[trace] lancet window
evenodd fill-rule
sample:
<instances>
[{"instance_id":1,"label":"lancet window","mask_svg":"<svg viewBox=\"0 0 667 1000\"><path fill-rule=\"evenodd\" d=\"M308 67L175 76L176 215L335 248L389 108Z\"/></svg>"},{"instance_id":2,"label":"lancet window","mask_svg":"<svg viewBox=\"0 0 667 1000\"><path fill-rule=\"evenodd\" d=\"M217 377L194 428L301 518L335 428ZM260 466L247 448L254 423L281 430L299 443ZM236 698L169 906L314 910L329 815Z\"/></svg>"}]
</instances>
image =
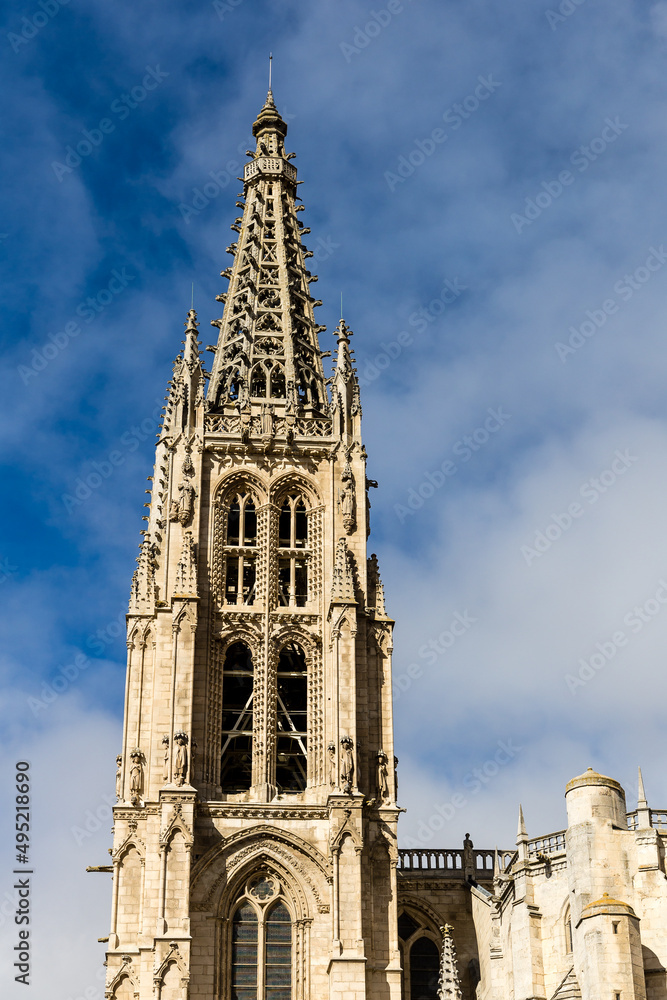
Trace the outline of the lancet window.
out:
<instances>
[{"instance_id":1,"label":"lancet window","mask_svg":"<svg viewBox=\"0 0 667 1000\"><path fill-rule=\"evenodd\" d=\"M268 358L266 361L256 363L252 370L250 385L250 395L254 398L285 398L286 392L286 385L284 372L281 364Z\"/></svg>"},{"instance_id":2,"label":"lancet window","mask_svg":"<svg viewBox=\"0 0 667 1000\"><path fill-rule=\"evenodd\" d=\"M229 605L244 605L253 604L255 600L256 566L257 554L257 515L254 501L250 493L239 493L232 502L228 510L225 555L225 603Z\"/></svg>"},{"instance_id":3,"label":"lancet window","mask_svg":"<svg viewBox=\"0 0 667 1000\"><path fill-rule=\"evenodd\" d=\"M279 520L279 562L278 566L279 602L282 606L301 607L306 605L308 598L308 518L305 503L300 495L293 494L285 498L281 508Z\"/></svg>"},{"instance_id":4,"label":"lancet window","mask_svg":"<svg viewBox=\"0 0 667 1000\"><path fill-rule=\"evenodd\" d=\"M281 792L295 793L305 789L307 782L307 666L303 649L297 643L289 643L280 651L277 669L277 692L276 715L277 722L276 759L276 784Z\"/></svg>"},{"instance_id":5,"label":"lancet window","mask_svg":"<svg viewBox=\"0 0 667 1000\"><path fill-rule=\"evenodd\" d=\"M254 673L251 652L243 642L235 642L227 648L223 670L222 705L222 734L220 782L223 792L232 793L249 790L252 782L253 691L254 685Z\"/></svg>"},{"instance_id":6,"label":"lancet window","mask_svg":"<svg viewBox=\"0 0 667 1000\"><path fill-rule=\"evenodd\" d=\"M415 919L413 915L405 911L398 918L399 941L403 970L403 983L402 1000L437 1000L440 969L440 950L420 920Z\"/></svg>"},{"instance_id":7,"label":"lancet window","mask_svg":"<svg viewBox=\"0 0 667 1000\"><path fill-rule=\"evenodd\" d=\"M281 887L276 877L268 873L262 873L250 880L243 896L238 903L232 919L231 975L231 1000L292 1000L292 944L293 932L290 912L281 894Z\"/></svg>"}]
</instances>

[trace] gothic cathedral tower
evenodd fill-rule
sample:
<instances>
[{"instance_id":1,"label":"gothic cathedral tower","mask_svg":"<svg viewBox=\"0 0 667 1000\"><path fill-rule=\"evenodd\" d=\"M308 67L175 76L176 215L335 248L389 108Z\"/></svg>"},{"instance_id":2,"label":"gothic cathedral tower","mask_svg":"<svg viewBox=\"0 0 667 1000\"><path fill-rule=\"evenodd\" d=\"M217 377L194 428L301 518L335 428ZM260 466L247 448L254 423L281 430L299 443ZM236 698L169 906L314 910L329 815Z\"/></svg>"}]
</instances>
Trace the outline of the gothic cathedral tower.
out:
<instances>
[{"instance_id":1,"label":"gothic cathedral tower","mask_svg":"<svg viewBox=\"0 0 667 1000\"><path fill-rule=\"evenodd\" d=\"M283 145L287 130L270 93L253 127L257 147L245 169L228 278L210 377L201 364L195 311L188 314L183 352L177 356L157 447L150 502L130 598L123 748L118 763L113 852L113 891L106 994L109 1000L354 1000L401 997L396 907L397 819L391 696L392 620L387 616L376 557L367 558L368 515L366 457L361 437L361 408L347 325L339 322L334 376L325 380L310 284L318 279L307 271L297 173Z\"/></svg>"}]
</instances>

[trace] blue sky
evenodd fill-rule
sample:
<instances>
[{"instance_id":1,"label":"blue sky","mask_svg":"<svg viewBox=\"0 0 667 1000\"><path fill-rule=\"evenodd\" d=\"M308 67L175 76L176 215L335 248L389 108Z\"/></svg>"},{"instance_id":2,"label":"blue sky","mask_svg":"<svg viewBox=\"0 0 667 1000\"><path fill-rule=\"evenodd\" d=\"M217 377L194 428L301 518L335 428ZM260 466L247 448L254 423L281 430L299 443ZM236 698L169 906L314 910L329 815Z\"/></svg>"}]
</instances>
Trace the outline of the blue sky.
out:
<instances>
[{"instance_id":1,"label":"blue sky","mask_svg":"<svg viewBox=\"0 0 667 1000\"><path fill-rule=\"evenodd\" d=\"M268 51L273 50L275 100L289 124L319 281L320 321L334 330L342 291L363 386L364 434L373 479L371 550L379 555L390 612L395 616L396 732L401 768L403 842L456 847L469 829L477 847L512 846L520 799L531 836L564 827L563 784L590 764L622 780L634 807L637 763L642 763L651 805L667 806L664 721L667 572L667 352L666 3L589 0L560 3L414 0L396 4L261 2L36 3L6 3L1 34L3 111L1 248L3 264L2 466L0 569L4 795L17 758L32 760L36 794L35 862L38 876L36 983L64 1000L101 987L95 978L108 925L108 885L82 869L104 861L110 841L107 803L119 741L124 675L122 624L138 542L156 421L194 287L204 344L219 290L250 126L265 97ZM11 935L1 877L0 936ZM78 954L74 970L58 949L65 943ZM75 663L79 673L63 687L62 670Z\"/></svg>"}]
</instances>

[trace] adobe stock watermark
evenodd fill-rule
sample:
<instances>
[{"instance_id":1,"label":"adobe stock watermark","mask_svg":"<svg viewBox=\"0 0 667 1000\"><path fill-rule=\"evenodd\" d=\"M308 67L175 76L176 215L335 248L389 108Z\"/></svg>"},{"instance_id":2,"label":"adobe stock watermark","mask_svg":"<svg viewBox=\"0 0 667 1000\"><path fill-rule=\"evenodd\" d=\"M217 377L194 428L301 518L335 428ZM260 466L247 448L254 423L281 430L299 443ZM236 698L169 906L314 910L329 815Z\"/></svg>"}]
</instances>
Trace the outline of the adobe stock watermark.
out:
<instances>
[{"instance_id":1,"label":"adobe stock watermark","mask_svg":"<svg viewBox=\"0 0 667 1000\"><path fill-rule=\"evenodd\" d=\"M224 21L227 16L235 11L246 0L213 0L212 5L220 21Z\"/></svg>"},{"instance_id":2,"label":"adobe stock watermark","mask_svg":"<svg viewBox=\"0 0 667 1000\"><path fill-rule=\"evenodd\" d=\"M77 142L76 146L68 145L65 151L64 162L52 161L51 167L58 181L62 183L64 177L72 173L104 140L106 136L115 132L118 123L105 115L94 128L81 130L82 139ZM146 66L146 73L139 84L132 87L129 92L125 92L111 102L108 112L116 117L119 123L128 118L131 111L136 109L170 74L161 70L159 64L154 67Z\"/></svg>"},{"instance_id":3,"label":"adobe stock watermark","mask_svg":"<svg viewBox=\"0 0 667 1000\"><path fill-rule=\"evenodd\" d=\"M69 4L71 0L38 0L37 9L31 15L22 17L20 33L8 32L7 38L14 52L17 53L38 35L43 28L55 17L62 7Z\"/></svg>"},{"instance_id":4,"label":"adobe stock watermark","mask_svg":"<svg viewBox=\"0 0 667 1000\"><path fill-rule=\"evenodd\" d=\"M94 812L88 808L85 813L79 824L70 827L70 832L78 847L79 846L101 829L102 822L113 819L113 812L112 807L117 799L115 797L105 793L102 796L102 802L97 807Z\"/></svg>"},{"instance_id":5,"label":"adobe stock watermark","mask_svg":"<svg viewBox=\"0 0 667 1000\"><path fill-rule=\"evenodd\" d=\"M432 498L436 491L442 488L446 482L458 473L460 466L447 457L435 470L425 473L423 481L415 488L411 487L407 493L405 504L394 504L394 510L400 522L404 523L406 518L413 515L424 506L425 502ZM506 413L502 406L487 409L488 415L481 424L470 433L465 435L452 446L451 453L459 459L461 464L466 463L472 459L511 418L510 414Z\"/></svg>"},{"instance_id":6,"label":"adobe stock watermark","mask_svg":"<svg viewBox=\"0 0 667 1000\"><path fill-rule=\"evenodd\" d=\"M449 305L453 304L469 287L456 278L452 279L446 278L438 296L430 301L427 306L422 306L408 317L408 324L421 334L444 313ZM376 380L402 353L404 348L414 344L414 336L407 330L403 330L390 342L381 341L382 350L375 355L372 360L365 362L363 370L358 376L360 387L366 387Z\"/></svg>"},{"instance_id":7,"label":"adobe stock watermark","mask_svg":"<svg viewBox=\"0 0 667 1000\"><path fill-rule=\"evenodd\" d=\"M420 820L417 829L417 838L406 838L404 845L406 849L421 849L428 845L436 833L440 832L456 815L468 805L473 797L477 795L495 779L503 768L513 761L524 748L514 745L512 738L497 741L498 748L492 756L466 774L461 783L468 794L456 792L445 802L435 805L433 813L426 821Z\"/></svg>"},{"instance_id":8,"label":"adobe stock watermark","mask_svg":"<svg viewBox=\"0 0 667 1000\"><path fill-rule=\"evenodd\" d=\"M0 585L9 581L18 571L18 567L11 564L8 557L0 558Z\"/></svg>"},{"instance_id":9,"label":"adobe stock watermark","mask_svg":"<svg viewBox=\"0 0 667 1000\"><path fill-rule=\"evenodd\" d=\"M440 657L445 655L449 649L477 623L478 619L470 615L467 609L462 613L455 612L446 628L435 638L419 647L418 656L430 666L434 665ZM423 678L424 669L419 663L411 662L401 674L394 674L392 686L393 697L395 701L408 691L414 681Z\"/></svg>"},{"instance_id":10,"label":"adobe stock watermark","mask_svg":"<svg viewBox=\"0 0 667 1000\"><path fill-rule=\"evenodd\" d=\"M40 697L28 696L26 702L35 717L44 711L69 689L72 685L93 662L88 654L78 652L71 663L62 666L51 682L43 682L39 693ZM123 608L117 617L108 622L105 626L88 636L85 645L96 656L100 656L121 636L126 635L125 608Z\"/></svg>"},{"instance_id":11,"label":"adobe stock watermark","mask_svg":"<svg viewBox=\"0 0 667 1000\"><path fill-rule=\"evenodd\" d=\"M243 168L243 159L230 159L222 168L210 171L205 179L196 187L192 188L193 196L189 203L181 202L178 207L182 217L187 224L200 215L229 185L234 180L240 180L236 173ZM246 149L256 140L251 136L244 141L239 143L236 148L236 155L242 158ZM281 115L287 124L297 117L285 110Z\"/></svg>"},{"instance_id":12,"label":"adobe stock watermark","mask_svg":"<svg viewBox=\"0 0 667 1000\"><path fill-rule=\"evenodd\" d=\"M555 180L543 181L539 192L532 197L526 197L523 213L511 213L510 220L518 234L531 225L576 181L577 175L566 169L560 172ZM586 145L582 145L573 151L569 158L570 164L577 169L579 175L583 174L591 165L597 161L628 127L617 115L615 118L606 118L600 135L594 138Z\"/></svg>"},{"instance_id":13,"label":"adobe stock watermark","mask_svg":"<svg viewBox=\"0 0 667 1000\"><path fill-rule=\"evenodd\" d=\"M162 420L161 406L158 401L150 417L146 417L138 424L134 425L121 435L119 442L120 447L110 450L101 461L90 461L92 471L76 479L70 493L62 493L61 499L68 514L72 514L75 509L85 503L102 484L112 476L116 468L123 465L128 455L136 451L138 447L155 433Z\"/></svg>"},{"instance_id":14,"label":"adobe stock watermark","mask_svg":"<svg viewBox=\"0 0 667 1000\"><path fill-rule=\"evenodd\" d=\"M457 131L502 84L494 79L491 73L487 77L479 76L477 85L471 93L464 98L462 102L453 104L442 115L443 120L449 127L449 131L437 126L425 139L415 139L413 148L407 153L399 156L395 172L388 170L383 175L390 191L394 191L398 185L403 183L449 138L449 133Z\"/></svg>"},{"instance_id":15,"label":"adobe stock watermark","mask_svg":"<svg viewBox=\"0 0 667 1000\"><path fill-rule=\"evenodd\" d=\"M352 61L353 56L358 55L369 46L373 39L377 37L395 18L405 10L404 2L400 0L389 0L386 7L369 11L369 21L362 27L355 25L352 43L341 41L339 46L343 56L348 64ZM415 0L404 0L408 3L413 3Z\"/></svg>"},{"instance_id":16,"label":"adobe stock watermark","mask_svg":"<svg viewBox=\"0 0 667 1000\"><path fill-rule=\"evenodd\" d=\"M620 306L617 300L611 297L604 300L599 308L585 311L586 319L576 328L573 324L569 328L570 336L567 343L559 341L554 344L554 348L562 363L566 363L569 356L574 354L606 324L608 318L619 311ZM658 248L650 247L646 261L631 273L627 273L613 284L613 291L623 303L627 303L650 279L652 275L661 269L667 261L667 252L662 244Z\"/></svg>"},{"instance_id":17,"label":"adobe stock watermark","mask_svg":"<svg viewBox=\"0 0 667 1000\"><path fill-rule=\"evenodd\" d=\"M540 558L571 528L575 521L584 516L587 508L577 501L572 501L562 513L552 514L549 523L542 529L536 531L532 543L521 546L520 550L526 564L529 568L536 559ZM582 484L578 494L591 506L597 503L600 498L638 461L638 457L631 454L629 448L624 451L617 449L608 468L604 470L596 477L592 477Z\"/></svg>"},{"instance_id":18,"label":"adobe stock watermark","mask_svg":"<svg viewBox=\"0 0 667 1000\"><path fill-rule=\"evenodd\" d=\"M68 346L71 341L83 332L82 326L75 319L64 323L62 330L48 333L47 342L39 348L33 348L31 352L32 360L30 364L17 366L17 371L24 385L41 372ZM128 287L129 283L135 280L136 276L128 273L125 267L112 269L110 278L106 286L93 295L80 302L75 309L75 314L87 324L92 323L95 318L105 311L112 302Z\"/></svg>"},{"instance_id":19,"label":"adobe stock watermark","mask_svg":"<svg viewBox=\"0 0 667 1000\"><path fill-rule=\"evenodd\" d=\"M566 22L587 0L561 0L557 10L549 9L545 12L545 17L552 31L556 30L559 24Z\"/></svg>"},{"instance_id":20,"label":"adobe stock watermark","mask_svg":"<svg viewBox=\"0 0 667 1000\"><path fill-rule=\"evenodd\" d=\"M653 596L649 597L642 605L637 605L624 615L623 622L630 634L622 630L615 631L610 638L596 643L594 652L587 658L579 658L579 669L577 675L565 674L565 681L570 692L574 696L577 690L585 686L615 657L618 651L626 646L630 637L639 633L657 616L662 613L667 604L667 582L663 578L658 581L658 586Z\"/></svg>"}]
</instances>

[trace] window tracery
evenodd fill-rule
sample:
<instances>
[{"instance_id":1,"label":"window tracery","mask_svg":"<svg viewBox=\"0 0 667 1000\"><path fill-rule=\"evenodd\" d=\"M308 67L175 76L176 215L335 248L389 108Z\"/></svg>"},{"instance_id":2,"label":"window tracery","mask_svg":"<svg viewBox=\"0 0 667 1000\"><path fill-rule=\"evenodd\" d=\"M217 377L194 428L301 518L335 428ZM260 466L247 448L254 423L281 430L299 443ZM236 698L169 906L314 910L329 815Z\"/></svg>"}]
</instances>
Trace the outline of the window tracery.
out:
<instances>
[{"instance_id":1,"label":"window tracery","mask_svg":"<svg viewBox=\"0 0 667 1000\"><path fill-rule=\"evenodd\" d=\"M285 901L280 882L272 873L261 873L248 881L243 895L238 902L232 918L231 977L231 1000L292 1000L293 929L292 918Z\"/></svg>"},{"instance_id":2,"label":"window tracery","mask_svg":"<svg viewBox=\"0 0 667 1000\"><path fill-rule=\"evenodd\" d=\"M221 765L220 782L223 792L232 793L244 791L250 788L252 781L253 696L254 692L254 672L251 652L243 642L235 642L228 647L224 661L222 693L222 728Z\"/></svg>"},{"instance_id":3,"label":"window tracery","mask_svg":"<svg viewBox=\"0 0 667 1000\"><path fill-rule=\"evenodd\" d=\"M280 605L288 607L304 607L308 600L308 517L305 504L300 494L294 493L286 497L282 505L279 518L279 533L278 588Z\"/></svg>"},{"instance_id":4,"label":"window tracery","mask_svg":"<svg viewBox=\"0 0 667 1000\"><path fill-rule=\"evenodd\" d=\"M433 931L426 927L422 919L416 914L404 911L400 914L398 922L399 941L403 970L403 1000L437 1000L440 969L440 950L434 939Z\"/></svg>"},{"instance_id":5,"label":"window tracery","mask_svg":"<svg viewBox=\"0 0 667 1000\"><path fill-rule=\"evenodd\" d=\"M254 499L250 493L238 493L228 509L225 554L225 603L229 605L249 605L255 603L256 589L257 536L257 515Z\"/></svg>"},{"instance_id":6,"label":"window tracery","mask_svg":"<svg viewBox=\"0 0 667 1000\"><path fill-rule=\"evenodd\" d=\"M276 783L281 792L299 792L305 790L307 783L307 720L308 686L306 658L303 649L296 643L289 643L280 650L277 669L276 714L277 733L276 748Z\"/></svg>"}]
</instances>

